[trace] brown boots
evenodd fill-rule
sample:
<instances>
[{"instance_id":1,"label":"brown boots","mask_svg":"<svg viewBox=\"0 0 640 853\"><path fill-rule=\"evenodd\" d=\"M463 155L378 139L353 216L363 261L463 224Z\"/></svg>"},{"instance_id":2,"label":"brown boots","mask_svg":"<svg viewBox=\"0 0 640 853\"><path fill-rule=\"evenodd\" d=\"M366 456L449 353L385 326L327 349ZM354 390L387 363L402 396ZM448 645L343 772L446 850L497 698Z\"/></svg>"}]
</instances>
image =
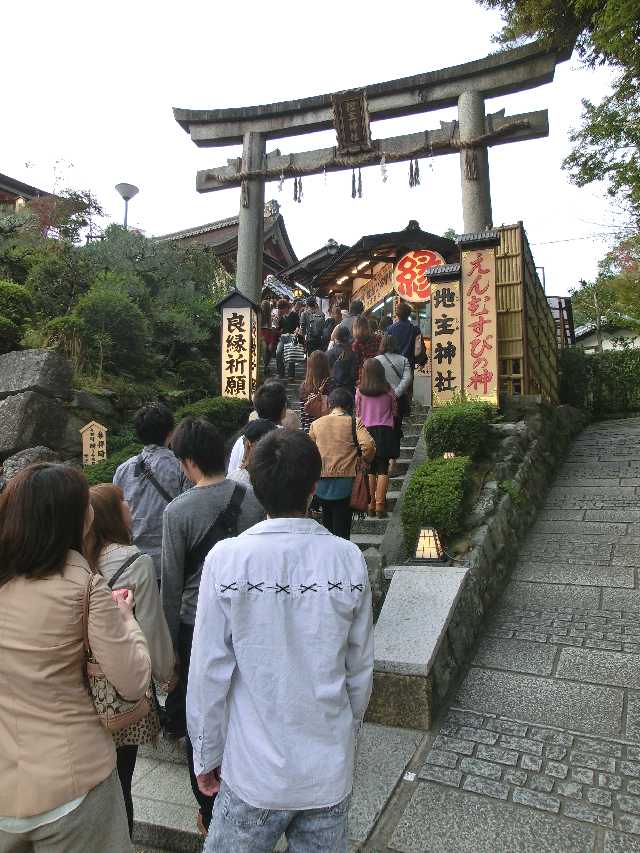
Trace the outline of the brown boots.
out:
<instances>
[{"instance_id":1,"label":"brown boots","mask_svg":"<svg viewBox=\"0 0 640 853\"><path fill-rule=\"evenodd\" d=\"M369 486L371 497L368 512L369 517L387 518L386 505L386 495L388 487L389 475L373 475L369 474Z\"/></svg>"}]
</instances>

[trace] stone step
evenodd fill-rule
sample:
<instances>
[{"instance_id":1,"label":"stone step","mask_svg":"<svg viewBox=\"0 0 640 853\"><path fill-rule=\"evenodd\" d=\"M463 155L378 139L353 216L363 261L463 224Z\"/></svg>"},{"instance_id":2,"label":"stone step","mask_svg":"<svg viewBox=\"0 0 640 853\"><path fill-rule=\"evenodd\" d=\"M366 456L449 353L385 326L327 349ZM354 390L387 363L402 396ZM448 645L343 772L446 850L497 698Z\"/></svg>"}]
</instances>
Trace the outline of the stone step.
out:
<instances>
[{"instance_id":1,"label":"stone step","mask_svg":"<svg viewBox=\"0 0 640 853\"><path fill-rule=\"evenodd\" d=\"M383 534L363 533L356 532L351 535L351 542L358 545L361 550L365 550L369 548L380 548L383 538Z\"/></svg>"},{"instance_id":2,"label":"stone step","mask_svg":"<svg viewBox=\"0 0 640 853\"><path fill-rule=\"evenodd\" d=\"M352 524L352 533L374 534L384 534L385 531L388 524L389 518L380 519L367 516L366 517L355 519Z\"/></svg>"},{"instance_id":3,"label":"stone step","mask_svg":"<svg viewBox=\"0 0 640 853\"><path fill-rule=\"evenodd\" d=\"M403 475L407 472L407 470L412 461L412 455L410 456L403 456L399 458L395 461L395 473Z\"/></svg>"}]
</instances>

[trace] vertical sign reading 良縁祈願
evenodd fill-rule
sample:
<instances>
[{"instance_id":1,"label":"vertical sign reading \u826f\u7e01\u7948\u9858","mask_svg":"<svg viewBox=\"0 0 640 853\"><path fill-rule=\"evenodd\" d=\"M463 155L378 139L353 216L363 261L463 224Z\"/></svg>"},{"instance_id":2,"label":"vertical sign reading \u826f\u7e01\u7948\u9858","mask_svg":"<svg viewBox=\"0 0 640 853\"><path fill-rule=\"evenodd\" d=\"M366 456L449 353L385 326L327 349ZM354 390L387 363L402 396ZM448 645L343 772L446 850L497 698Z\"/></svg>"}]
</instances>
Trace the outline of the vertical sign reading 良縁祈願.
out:
<instances>
[{"instance_id":1,"label":"vertical sign reading \u826f\u7e01\u7948\u9858","mask_svg":"<svg viewBox=\"0 0 640 853\"><path fill-rule=\"evenodd\" d=\"M257 314L250 306L242 307L225 305L222 310L222 338L221 343L222 379L221 390L223 396L251 400L255 391L257 382L258 347L257 334Z\"/></svg>"},{"instance_id":2,"label":"vertical sign reading \u826f\u7e01\u7948\u9858","mask_svg":"<svg viewBox=\"0 0 640 853\"><path fill-rule=\"evenodd\" d=\"M461 256L463 321L463 349L464 391L467 396L497 403L498 398L497 327L495 269L495 246L484 246L480 248L463 249Z\"/></svg>"},{"instance_id":3,"label":"vertical sign reading \u826f\u7e01\u7948\u9858","mask_svg":"<svg viewBox=\"0 0 640 853\"><path fill-rule=\"evenodd\" d=\"M432 282L432 331L431 348L432 370L432 405L436 406L448 401L461 392L462 386L461 306L460 284L458 280Z\"/></svg>"}]
</instances>

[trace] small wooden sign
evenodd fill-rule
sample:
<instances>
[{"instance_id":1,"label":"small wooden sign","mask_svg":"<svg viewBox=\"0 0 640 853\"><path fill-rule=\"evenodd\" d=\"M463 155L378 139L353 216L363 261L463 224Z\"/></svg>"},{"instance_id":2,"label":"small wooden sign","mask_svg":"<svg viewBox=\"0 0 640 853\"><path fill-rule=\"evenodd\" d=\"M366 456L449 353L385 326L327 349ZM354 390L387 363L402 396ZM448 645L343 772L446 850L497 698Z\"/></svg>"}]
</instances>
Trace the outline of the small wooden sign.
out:
<instances>
[{"instance_id":1,"label":"small wooden sign","mask_svg":"<svg viewBox=\"0 0 640 853\"><path fill-rule=\"evenodd\" d=\"M79 430L81 434L82 438L83 449L82 453L84 466L97 464L106 460L107 456L107 428L95 421L91 421Z\"/></svg>"}]
</instances>

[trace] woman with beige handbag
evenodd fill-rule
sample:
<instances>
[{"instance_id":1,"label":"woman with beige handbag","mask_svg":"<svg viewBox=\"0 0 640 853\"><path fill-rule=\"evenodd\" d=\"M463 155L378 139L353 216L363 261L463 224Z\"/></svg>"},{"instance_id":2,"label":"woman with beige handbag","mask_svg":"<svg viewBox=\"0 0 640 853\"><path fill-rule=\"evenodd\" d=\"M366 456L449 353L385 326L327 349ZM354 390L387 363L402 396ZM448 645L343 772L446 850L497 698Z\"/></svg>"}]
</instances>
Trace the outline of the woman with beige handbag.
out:
<instances>
[{"instance_id":1,"label":"woman with beige handbag","mask_svg":"<svg viewBox=\"0 0 640 853\"><path fill-rule=\"evenodd\" d=\"M124 853L131 850L124 803L116 769L116 757L112 737L100 720L86 685L83 613L89 590L87 632L94 657L118 693L133 703L143 698L149 684L152 669L145 639L133 616L133 595L127 592L115 604L104 578L92 572L83 554L83 539L93 520L87 481L80 471L65 465L35 464L11 478L0 498L0 598L2 605L0 624L0 809L0 853L87 853Z\"/></svg>"},{"instance_id":2,"label":"woman with beige handbag","mask_svg":"<svg viewBox=\"0 0 640 853\"><path fill-rule=\"evenodd\" d=\"M153 677L166 690L175 687L175 656L172 641L161 604L152 558L131 544L131 514L120 487L110 484L102 484L90 487L90 500L94 513L94 520L85 542L87 558L93 569L103 575L111 591L130 589L134 594L136 604L135 617L145 636L149 648ZM149 709L128 725L111 731L116 748L118 774L123 792L130 834L133 827L133 806L131 788L139 746L156 743L160 729L157 701L154 692L150 689L148 699Z\"/></svg>"},{"instance_id":3,"label":"woman with beige handbag","mask_svg":"<svg viewBox=\"0 0 640 853\"><path fill-rule=\"evenodd\" d=\"M346 389L337 388L329 396L329 414L314 421L310 427L309 436L317 445L322 458L322 473L316 491L323 513L323 525L333 534L346 539L350 538L352 518L352 494L360 465L373 459L376 451L375 442L360 420L353 417L354 398Z\"/></svg>"}]
</instances>

